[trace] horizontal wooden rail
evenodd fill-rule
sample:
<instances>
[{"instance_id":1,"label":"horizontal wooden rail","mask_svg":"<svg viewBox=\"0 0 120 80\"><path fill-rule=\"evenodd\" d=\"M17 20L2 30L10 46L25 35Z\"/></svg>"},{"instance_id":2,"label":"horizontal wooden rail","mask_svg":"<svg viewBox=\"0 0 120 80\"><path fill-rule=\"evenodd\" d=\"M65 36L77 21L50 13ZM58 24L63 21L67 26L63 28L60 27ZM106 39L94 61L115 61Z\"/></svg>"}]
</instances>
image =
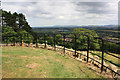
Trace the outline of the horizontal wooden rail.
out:
<instances>
[{"instance_id":1,"label":"horizontal wooden rail","mask_svg":"<svg viewBox=\"0 0 120 80\"><path fill-rule=\"evenodd\" d=\"M94 53L90 52L90 53L95 55L101 58L102 58L102 57Z\"/></svg>"},{"instance_id":2,"label":"horizontal wooden rail","mask_svg":"<svg viewBox=\"0 0 120 80\"><path fill-rule=\"evenodd\" d=\"M104 60L109 62L114 65L118 67L120 67L120 65L114 63L104 58Z\"/></svg>"},{"instance_id":3,"label":"horizontal wooden rail","mask_svg":"<svg viewBox=\"0 0 120 80\"><path fill-rule=\"evenodd\" d=\"M105 60L111 63L111 64L115 64L113 65L120 67L120 65L114 63L104 58L104 60ZM102 57L98 55L91 52L89 53L91 53L101 58L102 58Z\"/></svg>"},{"instance_id":4,"label":"horizontal wooden rail","mask_svg":"<svg viewBox=\"0 0 120 80\"><path fill-rule=\"evenodd\" d=\"M104 65L103 66L110 70L116 74L118 74L120 77L120 73L116 72L110 68Z\"/></svg>"},{"instance_id":5,"label":"horizontal wooden rail","mask_svg":"<svg viewBox=\"0 0 120 80\"><path fill-rule=\"evenodd\" d=\"M110 55L119 59L120 59L120 57L114 55L109 53L110 52L105 51L106 54Z\"/></svg>"}]
</instances>

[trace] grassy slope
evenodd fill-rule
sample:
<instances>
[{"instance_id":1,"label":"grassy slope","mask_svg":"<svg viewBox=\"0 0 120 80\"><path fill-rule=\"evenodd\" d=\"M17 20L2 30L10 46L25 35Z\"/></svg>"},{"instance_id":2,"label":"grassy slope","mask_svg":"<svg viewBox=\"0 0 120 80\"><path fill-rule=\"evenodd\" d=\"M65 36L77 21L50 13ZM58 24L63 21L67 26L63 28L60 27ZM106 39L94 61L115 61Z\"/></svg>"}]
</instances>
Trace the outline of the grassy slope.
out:
<instances>
[{"instance_id":1,"label":"grassy slope","mask_svg":"<svg viewBox=\"0 0 120 80\"><path fill-rule=\"evenodd\" d=\"M85 64L82 63L70 58L66 56L63 56L59 54L57 54L57 52L41 49L27 48L26 46L25 48L19 47L3 47L2 50L2 68L3 78L29 78L27 77L34 78L45 78L43 77L52 78L99 78L103 76L98 75L93 71L87 68ZM29 67L32 66L32 68Z\"/></svg>"},{"instance_id":2,"label":"grassy slope","mask_svg":"<svg viewBox=\"0 0 120 80\"><path fill-rule=\"evenodd\" d=\"M104 58L110 61L112 61L112 62L117 64L120 65L119 60L119 59L113 56L109 55L105 53L104 54ZM102 52L96 51L98 52L92 52L95 54L99 55L100 52L100 56L102 56ZM111 53L109 53L114 55L120 57L120 55L119 54ZM106 61L104 61L108 63L107 64L112 64ZM119 68L120 70L120 67L118 67Z\"/></svg>"}]
</instances>

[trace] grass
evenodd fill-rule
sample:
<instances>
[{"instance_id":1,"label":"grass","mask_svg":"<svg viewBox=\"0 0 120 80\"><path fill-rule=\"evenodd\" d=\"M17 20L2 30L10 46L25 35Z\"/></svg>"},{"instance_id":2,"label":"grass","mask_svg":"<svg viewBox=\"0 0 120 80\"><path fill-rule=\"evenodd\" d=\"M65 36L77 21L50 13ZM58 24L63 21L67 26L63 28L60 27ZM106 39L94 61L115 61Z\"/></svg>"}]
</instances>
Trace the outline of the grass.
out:
<instances>
[{"instance_id":1,"label":"grass","mask_svg":"<svg viewBox=\"0 0 120 80\"><path fill-rule=\"evenodd\" d=\"M103 76L96 74L97 73L88 68L87 67L84 63L77 61L66 56L61 56L63 55L56 53L58 52L43 49L37 48L33 48L23 47L25 48L19 47L3 47L2 50L2 77L5 78L103 78Z\"/></svg>"},{"instance_id":2,"label":"grass","mask_svg":"<svg viewBox=\"0 0 120 80\"><path fill-rule=\"evenodd\" d=\"M116 64L120 65L119 61L118 63L119 59L111 55L109 55L105 53L104 54L104 58ZM98 52L100 51L96 52L97 53L93 52L95 53L93 54L91 53L94 57L95 55L94 54L97 54L97 55L102 56L102 52ZM114 55L120 57L120 55L119 54L111 53L109 53ZM109 64L110 64L107 60L106 62ZM120 70L120 67L118 67L119 68ZM100 59L101 61L101 58Z\"/></svg>"},{"instance_id":3,"label":"grass","mask_svg":"<svg viewBox=\"0 0 120 80\"><path fill-rule=\"evenodd\" d=\"M106 59L116 64L120 65L119 59L110 55L106 54ZM119 54L109 53L112 54L116 56L120 57L120 55ZM119 68L120 70L120 67L118 67ZM109 63L109 62L108 61L108 63Z\"/></svg>"}]
</instances>

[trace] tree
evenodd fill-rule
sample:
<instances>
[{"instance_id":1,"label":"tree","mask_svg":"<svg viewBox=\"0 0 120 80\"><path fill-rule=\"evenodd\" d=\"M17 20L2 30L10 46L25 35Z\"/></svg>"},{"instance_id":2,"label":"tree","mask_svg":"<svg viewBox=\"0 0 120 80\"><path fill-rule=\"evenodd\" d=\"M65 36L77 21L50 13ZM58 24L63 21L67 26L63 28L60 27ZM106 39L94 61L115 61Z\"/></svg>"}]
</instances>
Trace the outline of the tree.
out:
<instances>
[{"instance_id":1,"label":"tree","mask_svg":"<svg viewBox=\"0 0 120 80\"><path fill-rule=\"evenodd\" d=\"M2 34L3 38L3 42L8 42L6 43L14 42L17 38L16 37L17 33L11 28L8 26L4 27L3 26Z\"/></svg>"},{"instance_id":2,"label":"tree","mask_svg":"<svg viewBox=\"0 0 120 80\"><path fill-rule=\"evenodd\" d=\"M20 36L18 38L23 40L25 43L29 43L33 42L33 38L34 40L33 36L26 31L24 30L23 29L20 33Z\"/></svg>"},{"instance_id":3,"label":"tree","mask_svg":"<svg viewBox=\"0 0 120 80\"><path fill-rule=\"evenodd\" d=\"M15 12L16 13L11 14L10 10L9 12L1 10L2 12L2 22L4 27L7 26L11 27L14 31L18 33L23 30L26 30L27 32L31 32L32 29L26 20L25 16L21 13L19 13L19 14Z\"/></svg>"},{"instance_id":4,"label":"tree","mask_svg":"<svg viewBox=\"0 0 120 80\"><path fill-rule=\"evenodd\" d=\"M56 44L61 45L62 43L62 35L61 34L57 34L56 37Z\"/></svg>"},{"instance_id":5,"label":"tree","mask_svg":"<svg viewBox=\"0 0 120 80\"><path fill-rule=\"evenodd\" d=\"M77 45L77 49L82 50L86 50L87 48L87 40L88 38L84 35L87 35L89 37L90 41L90 49L99 49L99 44L95 43L94 43L91 41L98 42L98 40L95 40L94 37L98 37L98 36L94 30L90 30L82 28L77 28L75 29L74 29L72 33L74 34L76 34L74 35L71 35L73 44L75 41L75 36L76 35L76 38L77 38L76 41ZM75 45L74 43L73 48L75 49L74 45L75 47Z\"/></svg>"},{"instance_id":6,"label":"tree","mask_svg":"<svg viewBox=\"0 0 120 80\"><path fill-rule=\"evenodd\" d=\"M28 42L34 41L33 40L33 36L35 40L36 38L37 37L35 32L32 31L32 29L26 20L24 15L21 13L19 13L19 14L15 12L15 13L12 14L9 10L9 12L2 10L1 9L2 13L2 28L3 26L2 30L3 28L2 34L3 32L3 37L7 35L10 35L6 33L10 32L8 33L13 34L15 33L17 37L18 35L19 38L14 39L17 41L20 41L20 36L21 34L24 38L23 38L25 41L26 43L27 38L24 36L22 35L24 34L28 34L28 39L30 40L31 39L31 41ZM4 39L3 40L4 42Z\"/></svg>"},{"instance_id":7,"label":"tree","mask_svg":"<svg viewBox=\"0 0 120 80\"><path fill-rule=\"evenodd\" d=\"M19 22L18 15L15 11L15 13L13 13L12 18L13 22L12 27L16 33L17 32L19 31L18 20Z\"/></svg>"}]
</instances>

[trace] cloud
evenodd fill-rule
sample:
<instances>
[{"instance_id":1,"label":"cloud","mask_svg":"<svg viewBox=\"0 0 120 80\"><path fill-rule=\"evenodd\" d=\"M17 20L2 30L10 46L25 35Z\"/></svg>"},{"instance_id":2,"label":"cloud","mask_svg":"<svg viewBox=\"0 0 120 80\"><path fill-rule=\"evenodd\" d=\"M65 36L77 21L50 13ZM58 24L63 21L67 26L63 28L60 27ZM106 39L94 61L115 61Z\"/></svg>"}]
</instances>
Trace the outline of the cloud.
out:
<instances>
[{"instance_id":1,"label":"cloud","mask_svg":"<svg viewBox=\"0 0 120 80\"><path fill-rule=\"evenodd\" d=\"M116 8L114 7L117 7L117 5L112 6L110 9L110 6L114 4L113 2L112 4L105 2L79 2L74 4L78 5L77 6L76 9L77 11L81 11L81 8L85 10L82 11L86 11L88 13L103 14L107 14L114 13L114 11L112 11ZM112 7L113 7L115 8L113 9Z\"/></svg>"},{"instance_id":2,"label":"cloud","mask_svg":"<svg viewBox=\"0 0 120 80\"><path fill-rule=\"evenodd\" d=\"M77 0L76 1L81 2L117 2L118 4L119 0ZM47 0L2 0L2 2L38 2L45 1ZM62 1L74 1L76 0L61 0ZM52 1L60 1L58 0L49 0Z\"/></svg>"},{"instance_id":3,"label":"cloud","mask_svg":"<svg viewBox=\"0 0 120 80\"><path fill-rule=\"evenodd\" d=\"M32 1L30 0L22 0L24 2L21 2L21 0L17 0L18 1L14 2L15 0L12 2L3 2L2 4L2 8L5 10L13 12L23 13L26 17L31 26L36 26L53 25L74 25L91 24L116 24L117 22L118 6L116 1L116 3L110 2L85 2L85 1L91 1L89 0L84 0L82 3L81 0L47 0L38 0L33 2L33 0ZM96 0L98 1L100 0ZM104 0L106 1L108 0Z\"/></svg>"}]
</instances>

